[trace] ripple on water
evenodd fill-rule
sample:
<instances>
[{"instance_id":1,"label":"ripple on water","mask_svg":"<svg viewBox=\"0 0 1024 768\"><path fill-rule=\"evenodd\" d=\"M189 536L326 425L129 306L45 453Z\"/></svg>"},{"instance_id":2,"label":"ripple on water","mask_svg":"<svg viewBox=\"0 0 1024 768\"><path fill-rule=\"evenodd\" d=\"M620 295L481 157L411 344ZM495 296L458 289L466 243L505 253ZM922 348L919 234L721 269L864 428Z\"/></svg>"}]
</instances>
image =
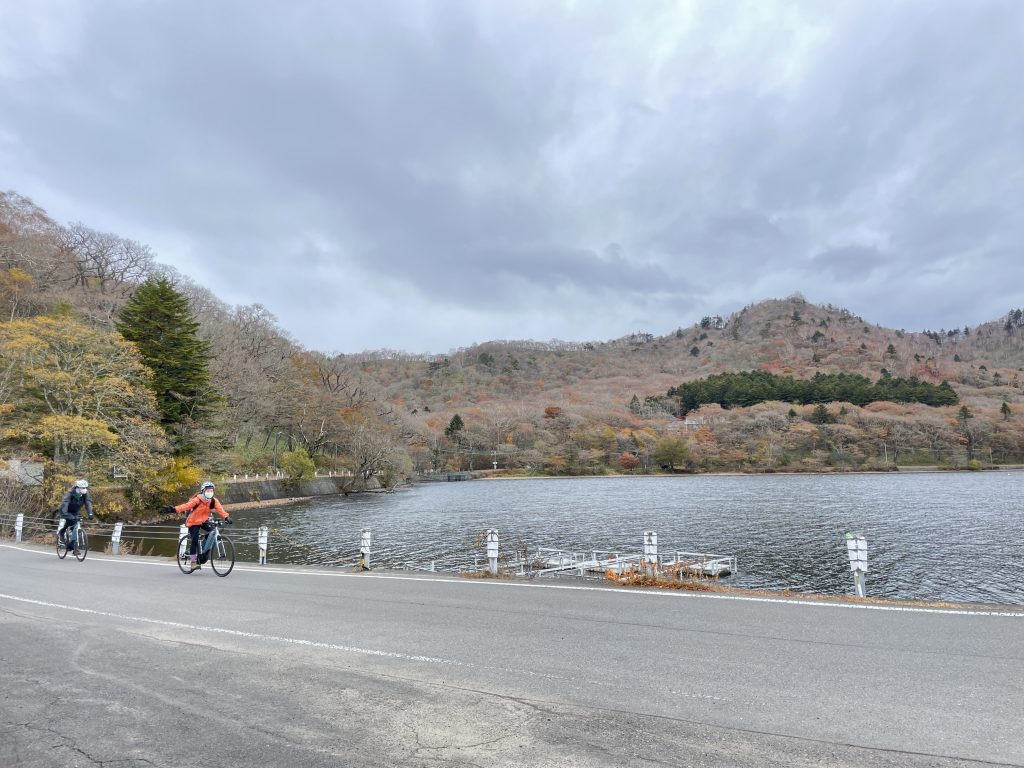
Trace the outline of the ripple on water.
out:
<instances>
[{"instance_id":1,"label":"ripple on water","mask_svg":"<svg viewBox=\"0 0 1024 768\"><path fill-rule=\"evenodd\" d=\"M888 598L1024 603L1022 561L1024 472L1005 471L982 473L940 473L570 478L424 484L392 493L317 498L283 506L240 511L235 515L246 527L264 522L288 535L272 540L272 561L339 564L354 562L361 527L373 531L373 562L378 565L438 562L439 567L470 562L481 531L498 528L504 549L522 540L532 546L641 552L643 530L657 530L661 550L704 551L738 556L740 572L726 582L736 586L846 594L853 587L842 537L848 529L865 535L869 543L868 594ZM244 547L241 555L255 559Z\"/></svg>"}]
</instances>

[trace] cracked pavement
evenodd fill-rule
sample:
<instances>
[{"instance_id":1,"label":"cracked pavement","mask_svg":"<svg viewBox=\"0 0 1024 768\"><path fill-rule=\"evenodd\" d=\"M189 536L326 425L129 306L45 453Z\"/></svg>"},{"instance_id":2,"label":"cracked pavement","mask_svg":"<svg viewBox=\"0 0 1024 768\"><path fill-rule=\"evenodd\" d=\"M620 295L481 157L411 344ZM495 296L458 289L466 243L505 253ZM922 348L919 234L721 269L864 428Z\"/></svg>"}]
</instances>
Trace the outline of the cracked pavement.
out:
<instances>
[{"instance_id":1,"label":"cracked pavement","mask_svg":"<svg viewBox=\"0 0 1024 768\"><path fill-rule=\"evenodd\" d=\"M531 589L421 577L353 576L313 569L259 569L242 564L225 580L204 572L184 578L171 563L141 558L94 558L68 565L43 549L0 547L0 765L37 768L80 766L323 766L501 767L508 766L912 766L1024 765L1024 618L1015 617L896 613L672 596L642 596L617 590Z\"/></svg>"}]
</instances>

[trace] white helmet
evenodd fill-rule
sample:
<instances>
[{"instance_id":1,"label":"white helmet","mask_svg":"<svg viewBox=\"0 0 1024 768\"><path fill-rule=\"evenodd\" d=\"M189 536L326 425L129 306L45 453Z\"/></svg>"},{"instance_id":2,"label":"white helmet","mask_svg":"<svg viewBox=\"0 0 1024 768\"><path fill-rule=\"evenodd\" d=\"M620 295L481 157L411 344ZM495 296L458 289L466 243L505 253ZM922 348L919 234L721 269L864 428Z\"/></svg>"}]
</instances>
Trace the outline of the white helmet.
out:
<instances>
[{"instance_id":1,"label":"white helmet","mask_svg":"<svg viewBox=\"0 0 1024 768\"><path fill-rule=\"evenodd\" d=\"M87 479L80 479L74 484L80 491L84 492L88 489L89 485Z\"/></svg>"}]
</instances>

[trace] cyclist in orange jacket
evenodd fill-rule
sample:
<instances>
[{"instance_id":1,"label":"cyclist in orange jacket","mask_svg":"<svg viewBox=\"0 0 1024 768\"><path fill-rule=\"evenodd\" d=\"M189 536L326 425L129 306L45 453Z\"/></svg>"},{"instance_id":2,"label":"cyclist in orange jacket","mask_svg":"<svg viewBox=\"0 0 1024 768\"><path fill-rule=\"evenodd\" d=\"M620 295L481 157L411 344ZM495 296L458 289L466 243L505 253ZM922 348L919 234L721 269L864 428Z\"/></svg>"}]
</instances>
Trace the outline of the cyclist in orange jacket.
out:
<instances>
[{"instance_id":1,"label":"cyclist in orange jacket","mask_svg":"<svg viewBox=\"0 0 1024 768\"><path fill-rule=\"evenodd\" d=\"M198 546L198 539L200 530L211 531L214 525L208 521L214 511L229 524L234 523L222 505L214 496L214 483L207 481L201 485L200 493L188 501L178 506L167 505L163 510L168 513L189 513L185 523L188 527L190 540L189 553L192 571L199 569L206 558L197 555Z\"/></svg>"}]
</instances>

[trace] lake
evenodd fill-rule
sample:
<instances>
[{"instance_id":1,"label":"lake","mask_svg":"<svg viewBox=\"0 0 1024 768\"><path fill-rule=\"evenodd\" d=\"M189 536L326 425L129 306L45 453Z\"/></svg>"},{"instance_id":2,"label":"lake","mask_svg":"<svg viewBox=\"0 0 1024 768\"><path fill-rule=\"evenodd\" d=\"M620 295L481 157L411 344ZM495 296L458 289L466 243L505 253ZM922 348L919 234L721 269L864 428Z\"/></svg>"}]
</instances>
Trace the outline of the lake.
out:
<instances>
[{"instance_id":1,"label":"lake","mask_svg":"<svg viewBox=\"0 0 1024 768\"><path fill-rule=\"evenodd\" d=\"M471 564L483 531L497 528L504 552L521 543L581 551L593 549L641 553L644 530L657 531L660 551L681 550L736 555L740 571L722 582L732 586L852 595L852 583L843 535L847 531L863 534L868 542L867 595L877 597L1024 604L1024 510L1024 471L997 471L970 473L925 473L564 478L427 483L389 493L315 498L277 507L237 511L236 540L254 538L244 531L262 523L271 527L270 562L346 565L356 561L361 527L373 531L372 566L428 565L433 559L441 569ZM251 543L238 548L241 558L255 560L256 548Z\"/></svg>"}]
</instances>

